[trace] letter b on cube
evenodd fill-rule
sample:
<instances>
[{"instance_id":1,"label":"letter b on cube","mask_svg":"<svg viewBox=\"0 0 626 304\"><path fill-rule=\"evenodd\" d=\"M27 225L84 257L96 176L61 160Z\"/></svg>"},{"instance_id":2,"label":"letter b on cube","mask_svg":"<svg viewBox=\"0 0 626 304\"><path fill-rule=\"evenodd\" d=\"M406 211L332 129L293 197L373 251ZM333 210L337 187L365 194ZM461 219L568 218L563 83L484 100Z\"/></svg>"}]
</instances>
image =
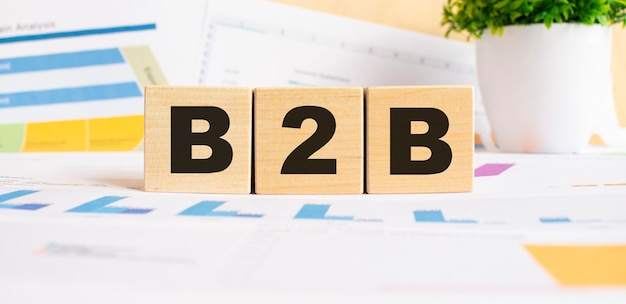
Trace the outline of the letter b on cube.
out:
<instances>
[{"instance_id":1,"label":"letter b on cube","mask_svg":"<svg viewBox=\"0 0 626 304\"><path fill-rule=\"evenodd\" d=\"M252 88L148 86L146 90L145 121L145 191L215 193L232 193L245 194L251 192L252 170Z\"/></svg>"},{"instance_id":2,"label":"letter b on cube","mask_svg":"<svg viewBox=\"0 0 626 304\"><path fill-rule=\"evenodd\" d=\"M366 89L367 148L366 187L368 193L417 193L440 192L460 192L471 191L473 186L473 89L469 87L458 87L372 87Z\"/></svg>"}]
</instances>

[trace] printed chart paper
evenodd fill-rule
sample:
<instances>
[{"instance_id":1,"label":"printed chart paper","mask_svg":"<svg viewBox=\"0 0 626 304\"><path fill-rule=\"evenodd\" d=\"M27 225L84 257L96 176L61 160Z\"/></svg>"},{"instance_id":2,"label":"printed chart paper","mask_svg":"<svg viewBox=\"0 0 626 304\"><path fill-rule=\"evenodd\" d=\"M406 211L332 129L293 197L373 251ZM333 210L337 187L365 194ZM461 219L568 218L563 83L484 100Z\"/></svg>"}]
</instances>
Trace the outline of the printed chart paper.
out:
<instances>
[{"instance_id":1,"label":"printed chart paper","mask_svg":"<svg viewBox=\"0 0 626 304\"><path fill-rule=\"evenodd\" d=\"M477 153L474 162L474 191L469 193L450 193L410 195L229 195L152 193L143 191L143 155L139 152L134 153L52 154L0 155L3 170L0 174L0 211L23 215L65 217L75 214L90 214L135 216L139 218L221 218L254 220L316 220L336 222L367 222L405 226L425 225L437 227L507 229L552 227L550 229L594 227L598 225L610 227L626 224L623 198L626 192L626 175L620 168L626 167L626 161L622 155L530 155Z\"/></svg>"},{"instance_id":2,"label":"printed chart paper","mask_svg":"<svg viewBox=\"0 0 626 304\"><path fill-rule=\"evenodd\" d=\"M38 1L23 1L13 4L9 9L0 11L0 135L0 152L81 151L126 151L142 148L143 132L143 90L146 85L168 83L159 62L163 64L174 83L195 84L184 77L194 75L195 66L189 71L188 59L197 63L201 27L206 1L190 1L187 6L175 6L174 1L120 1L94 2L63 0L54 2Z\"/></svg>"},{"instance_id":3,"label":"printed chart paper","mask_svg":"<svg viewBox=\"0 0 626 304\"><path fill-rule=\"evenodd\" d=\"M94 300L96 304L121 300L105 290L116 289L126 300L150 300L157 303L228 299L240 303L314 301L333 302L364 300L370 303L414 303L415 299L438 303L485 302L585 303L600 298L606 303L622 303L626 297L625 263L623 256L626 244L626 175L622 169L626 164L623 155L528 155L477 153L475 159L475 191L468 193L413 195L223 195L143 192L143 153L0 154L0 269L0 292L9 303L41 302L44 297L61 297L77 303L93 294L107 294ZM66 286L77 287L70 295ZM41 292L27 293L34 288Z\"/></svg>"},{"instance_id":4,"label":"printed chart paper","mask_svg":"<svg viewBox=\"0 0 626 304\"><path fill-rule=\"evenodd\" d=\"M213 1L209 3L204 32L203 54L199 82L204 85L275 86L356 86L443 85L471 85L475 87L475 121L478 138L488 149L496 149L491 142L490 130L482 104L475 70L474 47L469 44L366 22L265 1L238 0L234 1Z\"/></svg>"}]
</instances>

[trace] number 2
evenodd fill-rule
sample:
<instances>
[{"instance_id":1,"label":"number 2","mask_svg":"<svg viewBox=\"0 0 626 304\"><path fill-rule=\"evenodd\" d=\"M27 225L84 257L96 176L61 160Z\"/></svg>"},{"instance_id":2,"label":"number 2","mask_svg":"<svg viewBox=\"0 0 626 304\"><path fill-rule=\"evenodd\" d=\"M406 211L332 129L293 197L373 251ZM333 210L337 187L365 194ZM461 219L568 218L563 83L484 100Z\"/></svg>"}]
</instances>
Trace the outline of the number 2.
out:
<instances>
[{"instance_id":1,"label":"number 2","mask_svg":"<svg viewBox=\"0 0 626 304\"><path fill-rule=\"evenodd\" d=\"M281 127L300 128L304 120L309 119L315 120L317 124L317 128L311 136L290 153L284 162L281 170L281 174L336 174L337 170L336 159L310 159L311 155L328 143L335 133L336 125L336 121L332 113L324 108L316 106L302 106L291 109L285 116Z\"/></svg>"}]
</instances>

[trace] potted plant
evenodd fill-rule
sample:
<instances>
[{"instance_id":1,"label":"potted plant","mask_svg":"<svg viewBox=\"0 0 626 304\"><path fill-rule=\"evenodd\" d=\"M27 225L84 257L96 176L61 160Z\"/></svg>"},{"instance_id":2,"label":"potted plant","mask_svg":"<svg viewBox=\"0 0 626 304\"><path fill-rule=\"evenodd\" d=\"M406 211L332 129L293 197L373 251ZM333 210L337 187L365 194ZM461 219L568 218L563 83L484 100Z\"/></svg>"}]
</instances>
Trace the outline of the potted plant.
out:
<instances>
[{"instance_id":1,"label":"potted plant","mask_svg":"<svg viewBox=\"0 0 626 304\"><path fill-rule=\"evenodd\" d=\"M451 32L465 33L476 39L477 72L482 99L497 143L502 152L576 153L581 151L588 142L593 130L597 104L612 99L612 83L610 71L611 49L611 25L617 23L626 24L626 0L448 0L444 8L442 24L448 27L446 36Z\"/></svg>"}]
</instances>

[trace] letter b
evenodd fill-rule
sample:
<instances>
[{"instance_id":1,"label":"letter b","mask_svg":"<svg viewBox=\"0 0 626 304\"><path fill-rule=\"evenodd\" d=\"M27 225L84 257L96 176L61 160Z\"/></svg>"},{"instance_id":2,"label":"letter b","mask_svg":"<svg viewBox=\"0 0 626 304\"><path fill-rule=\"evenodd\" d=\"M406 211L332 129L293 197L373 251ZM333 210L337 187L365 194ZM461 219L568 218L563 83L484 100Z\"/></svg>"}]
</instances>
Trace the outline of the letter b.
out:
<instances>
[{"instance_id":1,"label":"letter b","mask_svg":"<svg viewBox=\"0 0 626 304\"><path fill-rule=\"evenodd\" d=\"M230 124L229 116L223 109L216 107L189 107L173 106L171 109L171 173L210 173L223 171L231 164L233 156L233 151L231 145L221 137L228 131ZM211 157L204 159L196 159L192 158L192 145L202 145L209 146L212 152ZM200 133L192 133L192 120L206 120L209 124L209 128L206 132Z\"/></svg>"},{"instance_id":2,"label":"letter b","mask_svg":"<svg viewBox=\"0 0 626 304\"><path fill-rule=\"evenodd\" d=\"M147 86L145 93L145 141L144 190L151 191L242 194L251 192L252 168L252 92L251 88L233 87L189 87L167 86Z\"/></svg>"},{"instance_id":3,"label":"letter b","mask_svg":"<svg viewBox=\"0 0 626 304\"><path fill-rule=\"evenodd\" d=\"M367 167L366 181L368 193L413 193L458 192L471 191L473 186L473 118L473 93L471 87L455 86L425 87L405 87L369 87L366 94L367 128L367 153L366 157ZM412 125L428 125L422 130L412 129Z\"/></svg>"},{"instance_id":4,"label":"letter b","mask_svg":"<svg viewBox=\"0 0 626 304\"><path fill-rule=\"evenodd\" d=\"M449 145L440 139L447 133L449 126L449 121L445 113L438 109L432 108L390 108L390 174L436 174L445 171L451 163L452 159L452 151ZM431 157L427 160L411 160L411 147L418 146L429 148L431 152ZM428 132L421 134L411 134L411 121L422 121L428 124Z\"/></svg>"}]
</instances>

